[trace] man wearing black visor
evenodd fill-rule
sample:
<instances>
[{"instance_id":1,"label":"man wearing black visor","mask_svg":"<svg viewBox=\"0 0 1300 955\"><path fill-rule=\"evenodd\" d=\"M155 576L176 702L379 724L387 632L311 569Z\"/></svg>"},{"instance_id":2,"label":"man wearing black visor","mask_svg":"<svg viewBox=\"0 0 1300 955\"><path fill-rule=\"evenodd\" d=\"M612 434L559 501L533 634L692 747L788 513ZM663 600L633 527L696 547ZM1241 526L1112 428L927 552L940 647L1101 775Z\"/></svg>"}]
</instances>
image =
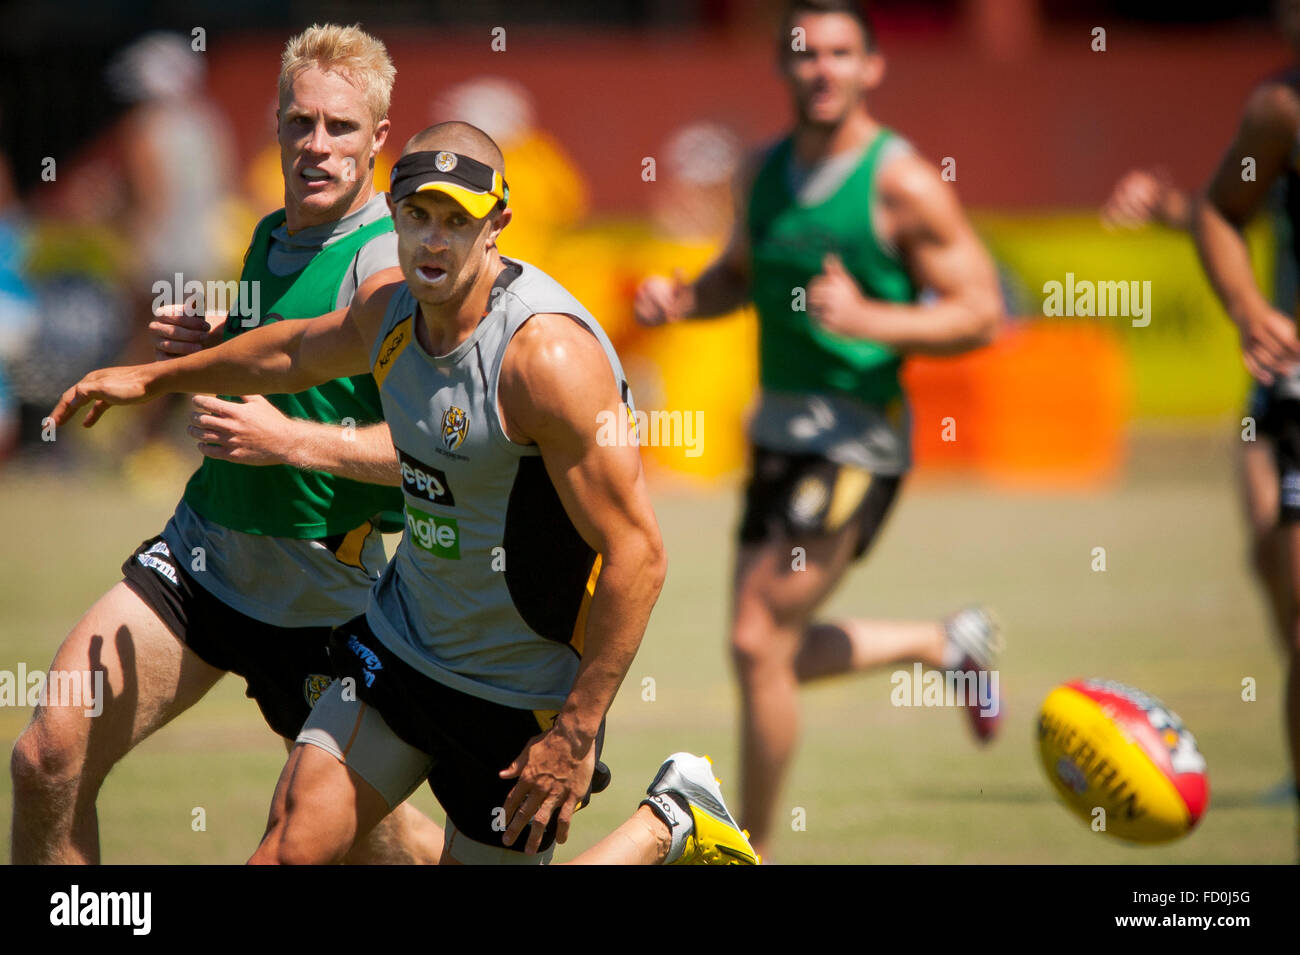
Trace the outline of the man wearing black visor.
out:
<instances>
[{"instance_id":1,"label":"man wearing black visor","mask_svg":"<svg viewBox=\"0 0 1300 955\"><path fill-rule=\"evenodd\" d=\"M597 321L574 297L538 268L501 257L495 242L511 219L500 149L480 129L446 122L416 135L395 167L390 197L403 281L365 284L348 310L250 332L218 348L161 365L94 372L67 393L53 415L60 423L91 399L90 423L110 404L140 401L174 390L295 390L318 378L372 372L401 466L407 528L394 558L371 592L367 612L336 629L330 643L336 680L315 707L280 778L267 832L252 862L333 862L427 778L448 815L443 862L498 863L545 861L594 786L603 719L636 652L663 582L667 562L634 442L610 439L631 417L631 398L619 359ZM728 811L707 760L678 752L664 763L636 813L576 862L754 863L758 860Z\"/></svg>"}]
</instances>

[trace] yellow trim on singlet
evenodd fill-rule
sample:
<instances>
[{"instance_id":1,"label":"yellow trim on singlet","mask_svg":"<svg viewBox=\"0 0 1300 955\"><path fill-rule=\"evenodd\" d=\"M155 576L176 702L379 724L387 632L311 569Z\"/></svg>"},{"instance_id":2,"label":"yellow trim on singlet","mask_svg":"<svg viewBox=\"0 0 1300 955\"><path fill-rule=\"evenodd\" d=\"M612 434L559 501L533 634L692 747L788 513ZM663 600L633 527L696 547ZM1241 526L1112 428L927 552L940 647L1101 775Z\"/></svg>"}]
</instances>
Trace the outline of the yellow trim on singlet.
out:
<instances>
[{"instance_id":1,"label":"yellow trim on singlet","mask_svg":"<svg viewBox=\"0 0 1300 955\"><path fill-rule=\"evenodd\" d=\"M362 560L363 547L372 527L371 523L367 521L347 533L335 553L336 559L343 564L365 570Z\"/></svg>"},{"instance_id":2,"label":"yellow trim on singlet","mask_svg":"<svg viewBox=\"0 0 1300 955\"><path fill-rule=\"evenodd\" d=\"M597 554L590 573L574 627L570 642L580 657L584 647L586 625L590 603L593 596L596 584L602 565L602 556Z\"/></svg>"},{"instance_id":3,"label":"yellow trim on singlet","mask_svg":"<svg viewBox=\"0 0 1300 955\"><path fill-rule=\"evenodd\" d=\"M378 351L376 360L372 373L377 387L382 388L383 383L394 364L396 359L411 341L413 324L412 318L407 318L395 326L384 339Z\"/></svg>"}]
</instances>

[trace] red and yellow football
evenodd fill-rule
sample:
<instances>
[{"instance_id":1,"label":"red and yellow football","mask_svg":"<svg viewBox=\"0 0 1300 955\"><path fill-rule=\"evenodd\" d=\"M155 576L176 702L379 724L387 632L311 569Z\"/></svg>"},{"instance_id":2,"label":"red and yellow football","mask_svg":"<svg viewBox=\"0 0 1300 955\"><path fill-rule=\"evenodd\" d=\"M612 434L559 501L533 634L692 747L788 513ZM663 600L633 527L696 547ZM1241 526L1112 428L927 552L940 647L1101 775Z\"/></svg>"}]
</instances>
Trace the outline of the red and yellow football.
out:
<instances>
[{"instance_id":1,"label":"red and yellow football","mask_svg":"<svg viewBox=\"0 0 1300 955\"><path fill-rule=\"evenodd\" d=\"M1042 705L1037 728L1039 754L1047 776L1068 807L1096 831L1104 831L1119 838L1140 843L1160 843L1183 837L1197 825L1209 804L1209 788L1205 762L1193 738L1176 715L1155 698L1126 685L1105 679L1074 680L1054 688Z\"/></svg>"}]
</instances>

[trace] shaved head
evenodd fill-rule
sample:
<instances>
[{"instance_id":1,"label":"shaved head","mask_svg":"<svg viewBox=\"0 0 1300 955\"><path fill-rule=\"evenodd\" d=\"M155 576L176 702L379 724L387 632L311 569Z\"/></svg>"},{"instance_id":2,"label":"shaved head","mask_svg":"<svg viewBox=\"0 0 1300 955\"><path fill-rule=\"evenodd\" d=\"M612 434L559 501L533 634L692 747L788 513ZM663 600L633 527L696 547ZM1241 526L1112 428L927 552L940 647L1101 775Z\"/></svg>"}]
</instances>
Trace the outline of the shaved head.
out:
<instances>
[{"instance_id":1,"label":"shaved head","mask_svg":"<svg viewBox=\"0 0 1300 955\"><path fill-rule=\"evenodd\" d=\"M457 121L451 121L430 126L413 136L406 144L402 156L415 152L446 150L471 158L487 165L504 177L504 159L500 149L492 138L479 128L468 123Z\"/></svg>"},{"instance_id":2,"label":"shaved head","mask_svg":"<svg viewBox=\"0 0 1300 955\"><path fill-rule=\"evenodd\" d=\"M496 246L497 237L513 218L513 210L508 208L502 151L490 136L478 127L458 120L429 126L408 140L394 169L394 187L403 198L396 200L391 189L387 197L398 241L398 262L409 289L429 317L432 311L453 315L472 294L486 300L492 284L504 266ZM440 162L437 153L453 153L465 159L463 164ZM476 305L475 322L485 312Z\"/></svg>"}]
</instances>

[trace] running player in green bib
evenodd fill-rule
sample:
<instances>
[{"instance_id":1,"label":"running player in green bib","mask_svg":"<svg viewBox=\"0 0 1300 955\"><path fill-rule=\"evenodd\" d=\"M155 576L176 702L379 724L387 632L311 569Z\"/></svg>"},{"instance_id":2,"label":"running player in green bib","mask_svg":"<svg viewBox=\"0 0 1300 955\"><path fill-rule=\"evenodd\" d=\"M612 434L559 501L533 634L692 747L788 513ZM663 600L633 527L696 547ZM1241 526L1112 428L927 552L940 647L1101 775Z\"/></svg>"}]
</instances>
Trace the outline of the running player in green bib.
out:
<instances>
[{"instance_id":1,"label":"running player in green bib","mask_svg":"<svg viewBox=\"0 0 1300 955\"><path fill-rule=\"evenodd\" d=\"M227 671L241 675L271 728L291 742L331 680L326 642L333 625L358 614L386 561L380 531L401 529L402 497L396 456L370 374L332 380L294 394L230 398L196 395L191 431L206 457L162 533L144 542L123 564L123 579L93 605L57 650L51 671L104 671L103 712L91 720L78 708L40 705L16 745L11 763L14 783L13 862L99 862L96 797L109 770L142 740L198 701ZM286 207L259 222L245 260L237 302L223 322L227 341L258 327L347 307L363 283L375 276L399 278L396 241L385 198L373 192L373 159L389 133L387 114L395 71L382 43L356 27L313 27L287 43L279 83L278 126ZM436 862L442 851L442 830L405 803L348 857L357 862ZM219 336L202 318L170 306L151 327L161 359L199 351Z\"/></svg>"},{"instance_id":2,"label":"running player in green bib","mask_svg":"<svg viewBox=\"0 0 1300 955\"><path fill-rule=\"evenodd\" d=\"M1000 636L988 613L972 607L940 621L813 620L817 610L878 532L910 463L908 415L898 372L907 353L954 354L987 344L996 333L1001 307L993 264L967 222L951 187L899 137L870 116L865 98L882 80L884 66L868 17L848 0L801 0L790 5L783 25L781 63L796 106L796 128L742 174L735 230L724 254L691 284L651 277L637 291L636 314L644 325L723 315L752 300L759 316L761 397L750 428L753 457L735 573L731 645L742 692L742 818L757 852L768 857L779 791L797 739L799 683L906 661L965 672L991 670ZM967 701L977 738L989 739L998 723L997 683L990 699Z\"/></svg>"}]
</instances>

